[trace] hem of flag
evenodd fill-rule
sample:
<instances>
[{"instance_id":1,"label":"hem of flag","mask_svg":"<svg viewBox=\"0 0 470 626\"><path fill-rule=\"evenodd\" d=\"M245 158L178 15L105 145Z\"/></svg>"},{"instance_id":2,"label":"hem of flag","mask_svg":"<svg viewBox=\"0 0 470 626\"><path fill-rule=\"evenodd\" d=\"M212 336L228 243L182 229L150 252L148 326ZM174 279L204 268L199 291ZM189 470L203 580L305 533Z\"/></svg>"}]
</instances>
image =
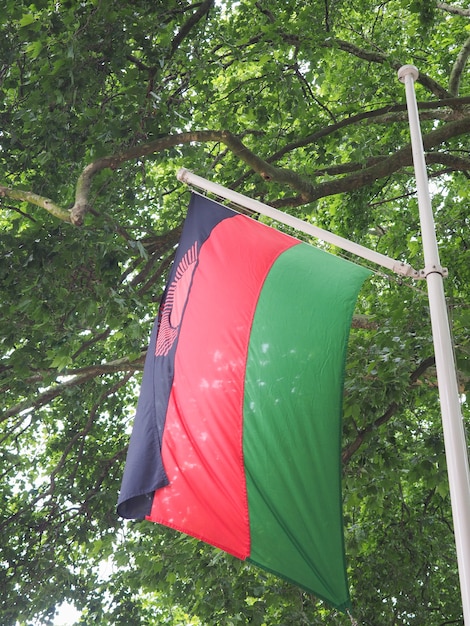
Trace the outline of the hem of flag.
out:
<instances>
[{"instance_id":1,"label":"hem of flag","mask_svg":"<svg viewBox=\"0 0 470 626\"><path fill-rule=\"evenodd\" d=\"M338 457L339 461L338 465L340 484L341 486L339 494L340 505L341 525L343 531L341 534L342 549L345 573L347 570L348 562L346 553L344 516L343 501L343 491L342 487L343 483L342 460L342 444L343 422L344 413L343 409L344 395L344 389L346 374L346 366L348 350L354 312L354 306L349 316L348 329L345 344L344 342L343 365L341 372L342 376L341 387L343 391L341 395L340 410L340 422L338 448ZM339 606L335 605L323 598L320 598L344 613L349 613L348 609L352 608L348 590L348 600ZM366 275L357 290L356 301L356 305L359 293L367 277ZM347 573L346 580L347 582Z\"/></svg>"},{"instance_id":2,"label":"hem of flag","mask_svg":"<svg viewBox=\"0 0 470 626\"><path fill-rule=\"evenodd\" d=\"M215 541L211 538L209 539L198 533L189 532L189 529L177 524L171 523L167 520L160 519L149 516L145 516L145 520L165 526L201 541L205 543L213 546L241 560L247 560L248 556L247 552L235 552L232 548L228 548L224 545Z\"/></svg>"},{"instance_id":3,"label":"hem of flag","mask_svg":"<svg viewBox=\"0 0 470 626\"><path fill-rule=\"evenodd\" d=\"M135 490L127 493L119 493L118 502L116 509L118 515L125 519L144 520L151 513L154 496L156 491L169 485L169 481L165 474L163 478L156 480L151 487L147 487L138 491Z\"/></svg>"},{"instance_id":4,"label":"hem of flag","mask_svg":"<svg viewBox=\"0 0 470 626\"><path fill-rule=\"evenodd\" d=\"M299 582L288 577L279 572L272 569L248 557L246 561L292 584L302 589L332 607L346 614L348 613L348 609L353 608L348 594L348 598L343 602L339 604L334 603L333 601L319 594L312 589L307 587Z\"/></svg>"}]
</instances>

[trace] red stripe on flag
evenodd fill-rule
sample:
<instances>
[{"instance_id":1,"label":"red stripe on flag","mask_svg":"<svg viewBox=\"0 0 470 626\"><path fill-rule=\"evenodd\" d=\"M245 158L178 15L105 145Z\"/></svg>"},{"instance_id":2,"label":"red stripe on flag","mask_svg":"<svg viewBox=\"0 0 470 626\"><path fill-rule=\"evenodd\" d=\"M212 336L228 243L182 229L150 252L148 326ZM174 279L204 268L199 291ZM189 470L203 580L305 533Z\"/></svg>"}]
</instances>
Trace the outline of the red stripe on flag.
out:
<instances>
[{"instance_id":1,"label":"red stripe on flag","mask_svg":"<svg viewBox=\"0 0 470 626\"><path fill-rule=\"evenodd\" d=\"M221 221L215 228L201 249L181 327L175 359L175 373L163 434L162 459L170 484L155 492L149 520L169 526L212 544L240 558L248 558L250 551L249 518L243 452L243 405L245 370L251 326L259 295L266 276L277 256L299 242L242 215Z\"/></svg>"}]
</instances>

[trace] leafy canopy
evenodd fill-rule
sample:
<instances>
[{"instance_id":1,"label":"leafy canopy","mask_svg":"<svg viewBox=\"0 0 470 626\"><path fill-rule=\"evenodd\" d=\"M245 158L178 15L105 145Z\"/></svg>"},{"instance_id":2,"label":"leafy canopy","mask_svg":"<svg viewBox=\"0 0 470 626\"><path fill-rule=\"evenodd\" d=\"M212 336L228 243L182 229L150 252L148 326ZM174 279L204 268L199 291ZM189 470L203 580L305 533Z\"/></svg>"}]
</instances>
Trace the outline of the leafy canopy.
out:
<instances>
[{"instance_id":1,"label":"leafy canopy","mask_svg":"<svg viewBox=\"0 0 470 626\"><path fill-rule=\"evenodd\" d=\"M462 624L448 490L425 286L378 272L363 290L352 329L345 384L343 445L345 536L354 613L340 616L306 593L192 539L148 523L128 524L117 518L115 508L149 332L177 242L188 199L187 190L175 180L180 165L420 269L423 264L403 86L396 81L396 69L408 62L421 70L417 91L442 261L451 270L446 285L462 394L468 388L470 307L469 171L470 85L467 62L470 51L470 16L464 2L335 0L152 1L4 0L1 12L0 65L0 286L1 492L0 612L2 624L52 624L57 607L67 600L81 612L81 624L352 624L380 626Z\"/></svg>"}]
</instances>

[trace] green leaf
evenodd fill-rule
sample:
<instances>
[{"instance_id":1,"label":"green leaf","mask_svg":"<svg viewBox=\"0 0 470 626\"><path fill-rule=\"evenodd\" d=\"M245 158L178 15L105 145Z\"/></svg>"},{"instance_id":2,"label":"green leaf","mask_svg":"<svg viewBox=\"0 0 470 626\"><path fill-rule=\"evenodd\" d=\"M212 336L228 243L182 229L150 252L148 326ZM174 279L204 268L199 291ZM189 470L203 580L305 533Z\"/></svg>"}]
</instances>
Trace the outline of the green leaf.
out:
<instances>
[{"instance_id":1,"label":"green leaf","mask_svg":"<svg viewBox=\"0 0 470 626\"><path fill-rule=\"evenodd\" d=\"M39 40L37 40L27 45L26 50L31 59L36 59L39 55L43 47L43 43Z\"/></svg>"},{"instance_id":2,"label":"green leaf","mask_svg":"<svg viewBox=\"0 0 470 626\"><path fill-rule=\"evenodd\" d=\"M30 25L34 23L37 19L35 15L31 13L25 13L27 14L23 14L22 18L19 21L19 26L21 27L25 27Z\"/></svg>"}]
</instances>

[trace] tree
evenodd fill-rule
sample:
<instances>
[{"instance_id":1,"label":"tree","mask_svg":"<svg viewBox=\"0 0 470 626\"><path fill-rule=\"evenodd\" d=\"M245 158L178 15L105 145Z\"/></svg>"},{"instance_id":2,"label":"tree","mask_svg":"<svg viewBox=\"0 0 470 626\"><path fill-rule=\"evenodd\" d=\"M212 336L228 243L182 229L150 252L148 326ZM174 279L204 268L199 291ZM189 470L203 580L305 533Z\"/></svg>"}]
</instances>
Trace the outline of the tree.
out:
<instances>
[{"instance_id":1,"label":"tree","mask_svg":"<svg viewBox=\"0 0 470 626\"><path fill-rule=\"evenodd\" d=\"M345 384L343 449L345 534L354 616L340 615L294 587L189 538L148 523L127 524L116 517L115 506L149 332L177 242L188 199L187 190L175 180L180 165L419 268L423 265L403 86L396 81L396 70L405 62L420 67L417 91L442 260L450 270L446 285L462 394L469 382L469 269L470 85L466 64L470 52L469 13L462 3L345 0L245 0L233 2L75 0L23 2L3 0L0 61L1 328L0 388L2 393L0 610L3 624L51 624L58 605L68 600L82 612L82 624L312 624L437 625L462 623L449 499L425 286L378 271L362 291L352 329Z\"/></svg>"}]
</instances>

